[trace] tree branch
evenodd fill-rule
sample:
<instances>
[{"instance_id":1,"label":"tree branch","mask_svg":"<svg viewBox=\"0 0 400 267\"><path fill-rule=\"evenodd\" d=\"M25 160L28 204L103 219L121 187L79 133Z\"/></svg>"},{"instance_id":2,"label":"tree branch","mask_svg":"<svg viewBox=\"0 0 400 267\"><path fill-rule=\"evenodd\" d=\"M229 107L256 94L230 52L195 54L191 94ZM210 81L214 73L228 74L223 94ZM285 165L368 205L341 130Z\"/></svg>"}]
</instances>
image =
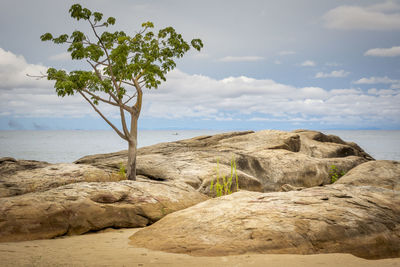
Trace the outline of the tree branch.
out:
<instances>
[{"instance_id":1,"label":"tree branch","mask_svg":"<svg viewBox=\"0 0 400 267\"><path fill-rule=\"evenodd\" d=\"M129 132L127 127L126 122L124 111L120 105L120 108L121 122L123 130L128 139L131 139L131 136ZM132 114L131 115L132 117Z\"/></svg>"},{"instance_id":2,"label":"tree branch","mask_svg":"<svg viewBox=\"0 0 400 267\"><path fill-rule=\"evenodd\" d=\"M39 75L34 75L26 74L27 77L36 78L38 80L43 79L41 78L46 78L49 76L47 75L43 75L45 74Z\"/></svg>"},{"instance_id":3,"label":"tree branch","mask_svg":"<svg viewBox=\"0 0 400 267\"><path fill-rule=\"evenodd\" d=\"M124 84L126 84L134 87L135 85L132 83L122 80L120 82ZM101 77L110 79L113 77L103 75L103 76Z\"/></svg>"},{"instance_id":4,"label":"tree branch","mask_svg":"<svg viewBox=\"0 0 400 267\"><path fill-rule=\"evenodd\" d=\"M133 81L136 87L136 84L142 76L144 74L144 70L142 68L142 70L137 76L133 78Z\"/></svg>"},{"instance_id":5,"label":"tree branch","mask_svg":"<svg viewBox=\"0 0 400 267\"><path fill-rule=\"evenodd\" d=\"M106 103L108 103L112 105L116 105L119 106L118 102L119 103L120 102L118 98L111 92L106 92L111 96L109 97L113 98L116 103L109 101L101 99L98 99ZM102 81L103 81L103 77L109 78L106 76L102 76L100 72L98 71L97 66L99 63L97 65L93 65L88 59L87 62L91 65L99 79ZM126 106L123 103L123 108L129 112L132 112L132 110L130 107ZM97 95L94 95L88 91L86 92L95 97L97 97ZM104 61L106 61L105 59Z\"/></svg>"},{"instance_id":6,"label":"tree branch","mask_svg":"<svg viewBox=\"0 0 400 267\"><path fill-rule=\"evenodd\" d=\"M125 105L131 100L138 95L137 94L136 92L135 94L130 97L129 98L128 100L123 103Z\"/></svg>"},{"instance_id":7,"label":"tree branch","mask_svg":"<svg viewBox=\"0 0 400 267\"><path fill-rule=\"evenodd\" d=\"M82 96L93 108L104 120L108 123L121 138L127 141L128 141L128 137L123 134L123 133L118 130L118 128L113 125L99 110L81 90L77 90Z\"/></svg>"},{"instance_id":8,"label":"tree branch","mask_svg":"<svg viewBox=\"0 0 400 267\"><path fill-rule=\"evenodd\" d=\"M80 43L81 43L87 45L95 45L99 47L101 47L99 45L92 43L89 41L84 42L86 41L80 41ZM72 44L76 42L70 41L65 41L65 43L70 44ZM75 43L79 43L79 42L78 42Z\"/></svg>"},{"instance_id":9,"label":"tree branch","mask_svg":"<svg viewBox=\"0 0 400 267\"><path fill-rule=\"evenodd\" d=\"M88 94L97 100L101 101L108 104L115 106L121 106L117 103L115 103L111 101L104 99L93 93L86 89L82 89L80 90Z\"/></svg>"},{"instance_id":10,"label":"tree branch","mask_svg":"<svg viewBox=\"0 0 400 267\"><path fill-rule=\"evenodd\" d=\"M110 70L111 78L113 82L115 88L117 92L118 95L119 93L119 88L117 84L114 76L113 73L111 65L112 65L110 59L108 52L103 43L101 39L97 33L95 27L91 21L89 20L88 20L97 39L98 39L100 44L106 55L106 58L108 62Z\"/></svg>"},{"instance_id":11,"label":"tree branch","mask_svg":"<svg viewBox=\"0 0 400 267\"><path fill-rule=\"evenodd\" d=\"M96 67L99 65L109 66L110 65L104 63L107 61L107 58L105 59L104 60L99 62L97 61L95 61L96 65Z\"/></svg>"},{"instance_id":12,"label":"tree branch","mask_svg":"<svg viewBox=\"0 0 400 267\"><path fill-rule=\"evenodd\" d=\"M97 64L96 66L91 63L90 60L86 60L92 67L94 70L96 74L101 81L103 81L101 74L98 70L97 68Z\"/></svg>"},{"instance_id":13,"label":"tree branch","mask_svg":"<svg viewBox=\"0 0 400 267\"><path fill-rule=\"evenodd\" d=\"M133 107L136 111L136 116L139 117L142 105L142 99L143 93L141 87L138 82L136 78L132 80L134 82L137 93L137 97L135 105ZM142 71L140 75L141 75L144 71Z\"/></svg>"},{"instance_id":14,"label":"tree branch","mask_svg":"<svg viewBox=\"0 0 400 267\"><path fill-rule=\"evenodd\" d=\"M116 103L106 99L102 98L86 89L80 89L84 92L88 94L94 98L95 99L111 105L116 106L122 108L127 111L131 113L133 112L132 108L126 105L126 103L122 103L122 101L120 101ZM110 97L113 95L109 93Z\"/></svg>"}]
</instances>

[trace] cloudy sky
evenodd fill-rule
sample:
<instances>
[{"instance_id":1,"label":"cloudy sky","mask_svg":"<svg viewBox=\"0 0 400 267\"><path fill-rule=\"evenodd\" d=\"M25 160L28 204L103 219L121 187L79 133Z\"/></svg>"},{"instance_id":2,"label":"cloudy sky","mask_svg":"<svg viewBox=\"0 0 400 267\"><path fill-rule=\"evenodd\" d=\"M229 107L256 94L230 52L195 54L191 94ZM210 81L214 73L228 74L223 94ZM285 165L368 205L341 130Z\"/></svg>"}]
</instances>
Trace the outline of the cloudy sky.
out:
<instances>
[{"instance_id":1,"label":"cloudy sky","mask_svg":"<svg viewBox=\"0 0 400 267\"><path fill-rule=\"evenodd\" d=\"M187 39L201 38L205 45L201 53L189 52L185 58L178 60L176 69L167 76L167 81L157 90L146 91L139 127L143 129L283 129L309 128L316 129L400 129L400 1L345 0L335 1L307 0L249 1L223 0L216 1L142 0L90 0L79 2L88 8L116 18L117 22L111 30L122 30L133 35L138 30L142 22L153 21L158 28L172 26ZM56 34L70 33L76 29L88 29L84 23L72 21L68 13L69 7L78 1L60 0L1 0L0 16L0 129L108 129L108 127L79 96L58 98L50 82L26 77L27 73L34 75L46 72L47 67L63 68L69 70L88 68L84 64L70 60L65 47L41 42L39 38L45 31ZM118 110L105 106L100 107L114 122L118 122Z\"/></svg>"}]
</instances>

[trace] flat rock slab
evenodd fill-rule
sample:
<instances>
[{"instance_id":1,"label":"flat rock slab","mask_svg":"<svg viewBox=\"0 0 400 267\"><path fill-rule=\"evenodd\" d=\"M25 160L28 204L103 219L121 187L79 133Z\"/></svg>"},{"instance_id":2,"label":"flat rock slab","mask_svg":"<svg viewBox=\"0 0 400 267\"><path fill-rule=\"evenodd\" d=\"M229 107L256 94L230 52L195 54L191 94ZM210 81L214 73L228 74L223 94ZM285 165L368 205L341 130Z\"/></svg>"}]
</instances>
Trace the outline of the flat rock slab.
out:
<instances>
[{"instance_id":1,"label":"flat rock slab","mask_svg":"<svg viewBox=\"0 0 400 267\"><path fill-rule=\"evenodd\" d=\"M296 187L310 187L328 184L332 181L329 174L330 167L334 165L341 171L346 172L358 165L373 159L354 143L345 142L336 136L323 134L315 131L298 130L294 132L286 132L273 130L224 133L210 136L202 136L190 139L166 143L140 148L138 152L137 163L137 173L154 180L171 180L183 182L206 194L213 195L210 189L211 181L216 179L217 160L219 163L219 171L221 175L230 176L232 158L236 160L239 187L246 190L263 192L280 191L282 186L286 184ZM115 153L88 156L75 161L79 164L89 164L104 169L118 169L121 163L126 164L127 151L123 151Z\"/></svg>"},{"instance_id":2,"label":"flat rock slab","mask_svg":"<svg viewBox=\"0 0 400 267\"><path fill-rule=\"evenodd\" d=\"M50 163L45 162L41 161L29 160L17 160L11 157L3 157L1 158L0 159L0 177L9 175L14 173L18 171L27 170L33 170L33 169L45 167L50 165Z\"/></svg>"},{"instance_id":3,"label":"flat rock slab","mask_svg":"<svg viewBox=\"0 0 400 267\"><path fill-rule=\"evenodd\" d=\"M15 160L11 158L4 158L7 160L0 160L0 198L24 194L34 192L42 192L54 188L68 184L82 182L96 182L117 181L126 179L125 177L118 174L117 171L102 169L89 165L79 165L70 163L52 164L37 161Z\"/></svg>"},{"instance_id":4,"label":"flat rock slab","mask_svg":"<svg viewBox=\"0 0 400 267\"><path fill-rule=\"evenodd\" d=\"M369 162L361 165L349 172L348 177L365 177L357 186L352 184L352 180L344 176L341 184L310 188L299 191L265 193L242 191L223 197L212 199L169 215L152 225L135 233L131 238L131 245L156 250L202 256L216 256L249 253L290 254L347 253L370 259L400 257L400 191L386 188L389 183L396 190L400 183L398 162L379 161L375 163ZM375 172L364 172L372 166L376 167L379 173L379 168L389 168L385 173L392 176L375 176ZM376 181L371 180L374 176Z\"/></svg>"},{"instance_id":5,"label":"flat rock slab","mask_svg":"<svg viewBox=\"0 0 400 267\"><path fill-rule=\"evenodd\" d=\"M41 192L32 193L11 197L0 198L0 242L28 240L52 238L57 236L81 234L110 227L116 228L129 227L143 227L155 222L167 214L193 205L206 200L206 196L196 191L191 187L185 184L150 181L95 182L91 183L84 182L67 185Z\"/></svg>"}]
</instances>

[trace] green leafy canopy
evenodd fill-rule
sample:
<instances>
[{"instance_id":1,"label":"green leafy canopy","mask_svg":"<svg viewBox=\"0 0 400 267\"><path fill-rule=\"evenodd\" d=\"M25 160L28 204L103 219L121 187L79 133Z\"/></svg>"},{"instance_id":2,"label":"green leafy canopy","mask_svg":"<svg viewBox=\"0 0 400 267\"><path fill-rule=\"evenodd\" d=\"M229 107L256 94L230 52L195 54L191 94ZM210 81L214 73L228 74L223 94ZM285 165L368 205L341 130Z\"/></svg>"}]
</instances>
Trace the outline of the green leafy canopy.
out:
<instances>
[{"instance_id":1,"label":"green leafy canopy","mask_svg":"<svg viewBox=\"0 0 400 267\"><path fill-rule=\"evenodd\" d=\"M68 50L73 60L86 60L92 67L94 71L86 71L80 70L68 72L52 68L48 69L47 78L55 81L55 87L59 96L71 95L83 89L93 92L100 91L117 96L121 100L125 95L127 91L124 86L153 88L157 88L162 82L166 80L165 75L176 66L175 59L180 58L192 47L200 52L203 45L201 39L193 39L189 43L183 39L182 35L176 32L174 28L170 27L163 28L157 32L153 32L154 26L152 22L143 22L141 30L132 36L128 36L124 31L109 32L105 30L116 22L115 18L111 17L104 19L102 13L90 11L78 4L73 4L69 10L71 17L77 20L83 20L89 23L92 30L91 38L83 32L76 30L69 35L63 34L56 37L49 33L41 35L41 41L51 41L56 44L69 44ZM97 100L93 95L92 99Z\"/></svg>"}]
</instances>

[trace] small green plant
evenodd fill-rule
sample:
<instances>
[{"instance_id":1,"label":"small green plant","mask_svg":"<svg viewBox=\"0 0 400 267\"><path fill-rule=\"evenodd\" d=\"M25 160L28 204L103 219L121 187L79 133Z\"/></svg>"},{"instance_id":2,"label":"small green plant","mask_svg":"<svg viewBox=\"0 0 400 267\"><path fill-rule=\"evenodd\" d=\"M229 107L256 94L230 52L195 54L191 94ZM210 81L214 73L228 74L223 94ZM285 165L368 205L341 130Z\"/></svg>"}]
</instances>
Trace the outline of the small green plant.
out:
<instances>
[{"instance_id":1,"label":"small green plant","mask_svg":"<svg viewBox=\"0 0 400 267\"><path fill-rule=\"evenodd\" d=\"M225 175L221 175L221 184L220 182L219 163L219 159L217 159L216 176L216 180L214 185L214 180L211 180L210 190L211 194L214 190L217 197L219 197L223 195L228 195L232 193L232 189L231 188L233 183L233 179L235 175L236 189L237 192L239 189L238 181L238 177L236 169L236 163L234 158L232 155L231 164L231 173L229 178L228 179Z\"/></svg>"},{"instance_id":2,"label":"small green plant","mask_svg":"<svg viewBox=\"0 0 400 267\"><path fill-rule=\"evenodd\" d=\"M126 177L126 169L122 162L121 161L118 174L123 178L125 179Z\"/></svg>"},{"instance_id":3,"label":"small green plant","mask_svg":"<svg viewBox=\"0 0 400 267\"><path fill-rule=\"evenodd\" d=\"M339 170L336 165L331 165L330 168L329 172L329 176L332 184L333 183L334 183L346 173L343 171L339 171Z\"/></svg>"}]
</instances>

